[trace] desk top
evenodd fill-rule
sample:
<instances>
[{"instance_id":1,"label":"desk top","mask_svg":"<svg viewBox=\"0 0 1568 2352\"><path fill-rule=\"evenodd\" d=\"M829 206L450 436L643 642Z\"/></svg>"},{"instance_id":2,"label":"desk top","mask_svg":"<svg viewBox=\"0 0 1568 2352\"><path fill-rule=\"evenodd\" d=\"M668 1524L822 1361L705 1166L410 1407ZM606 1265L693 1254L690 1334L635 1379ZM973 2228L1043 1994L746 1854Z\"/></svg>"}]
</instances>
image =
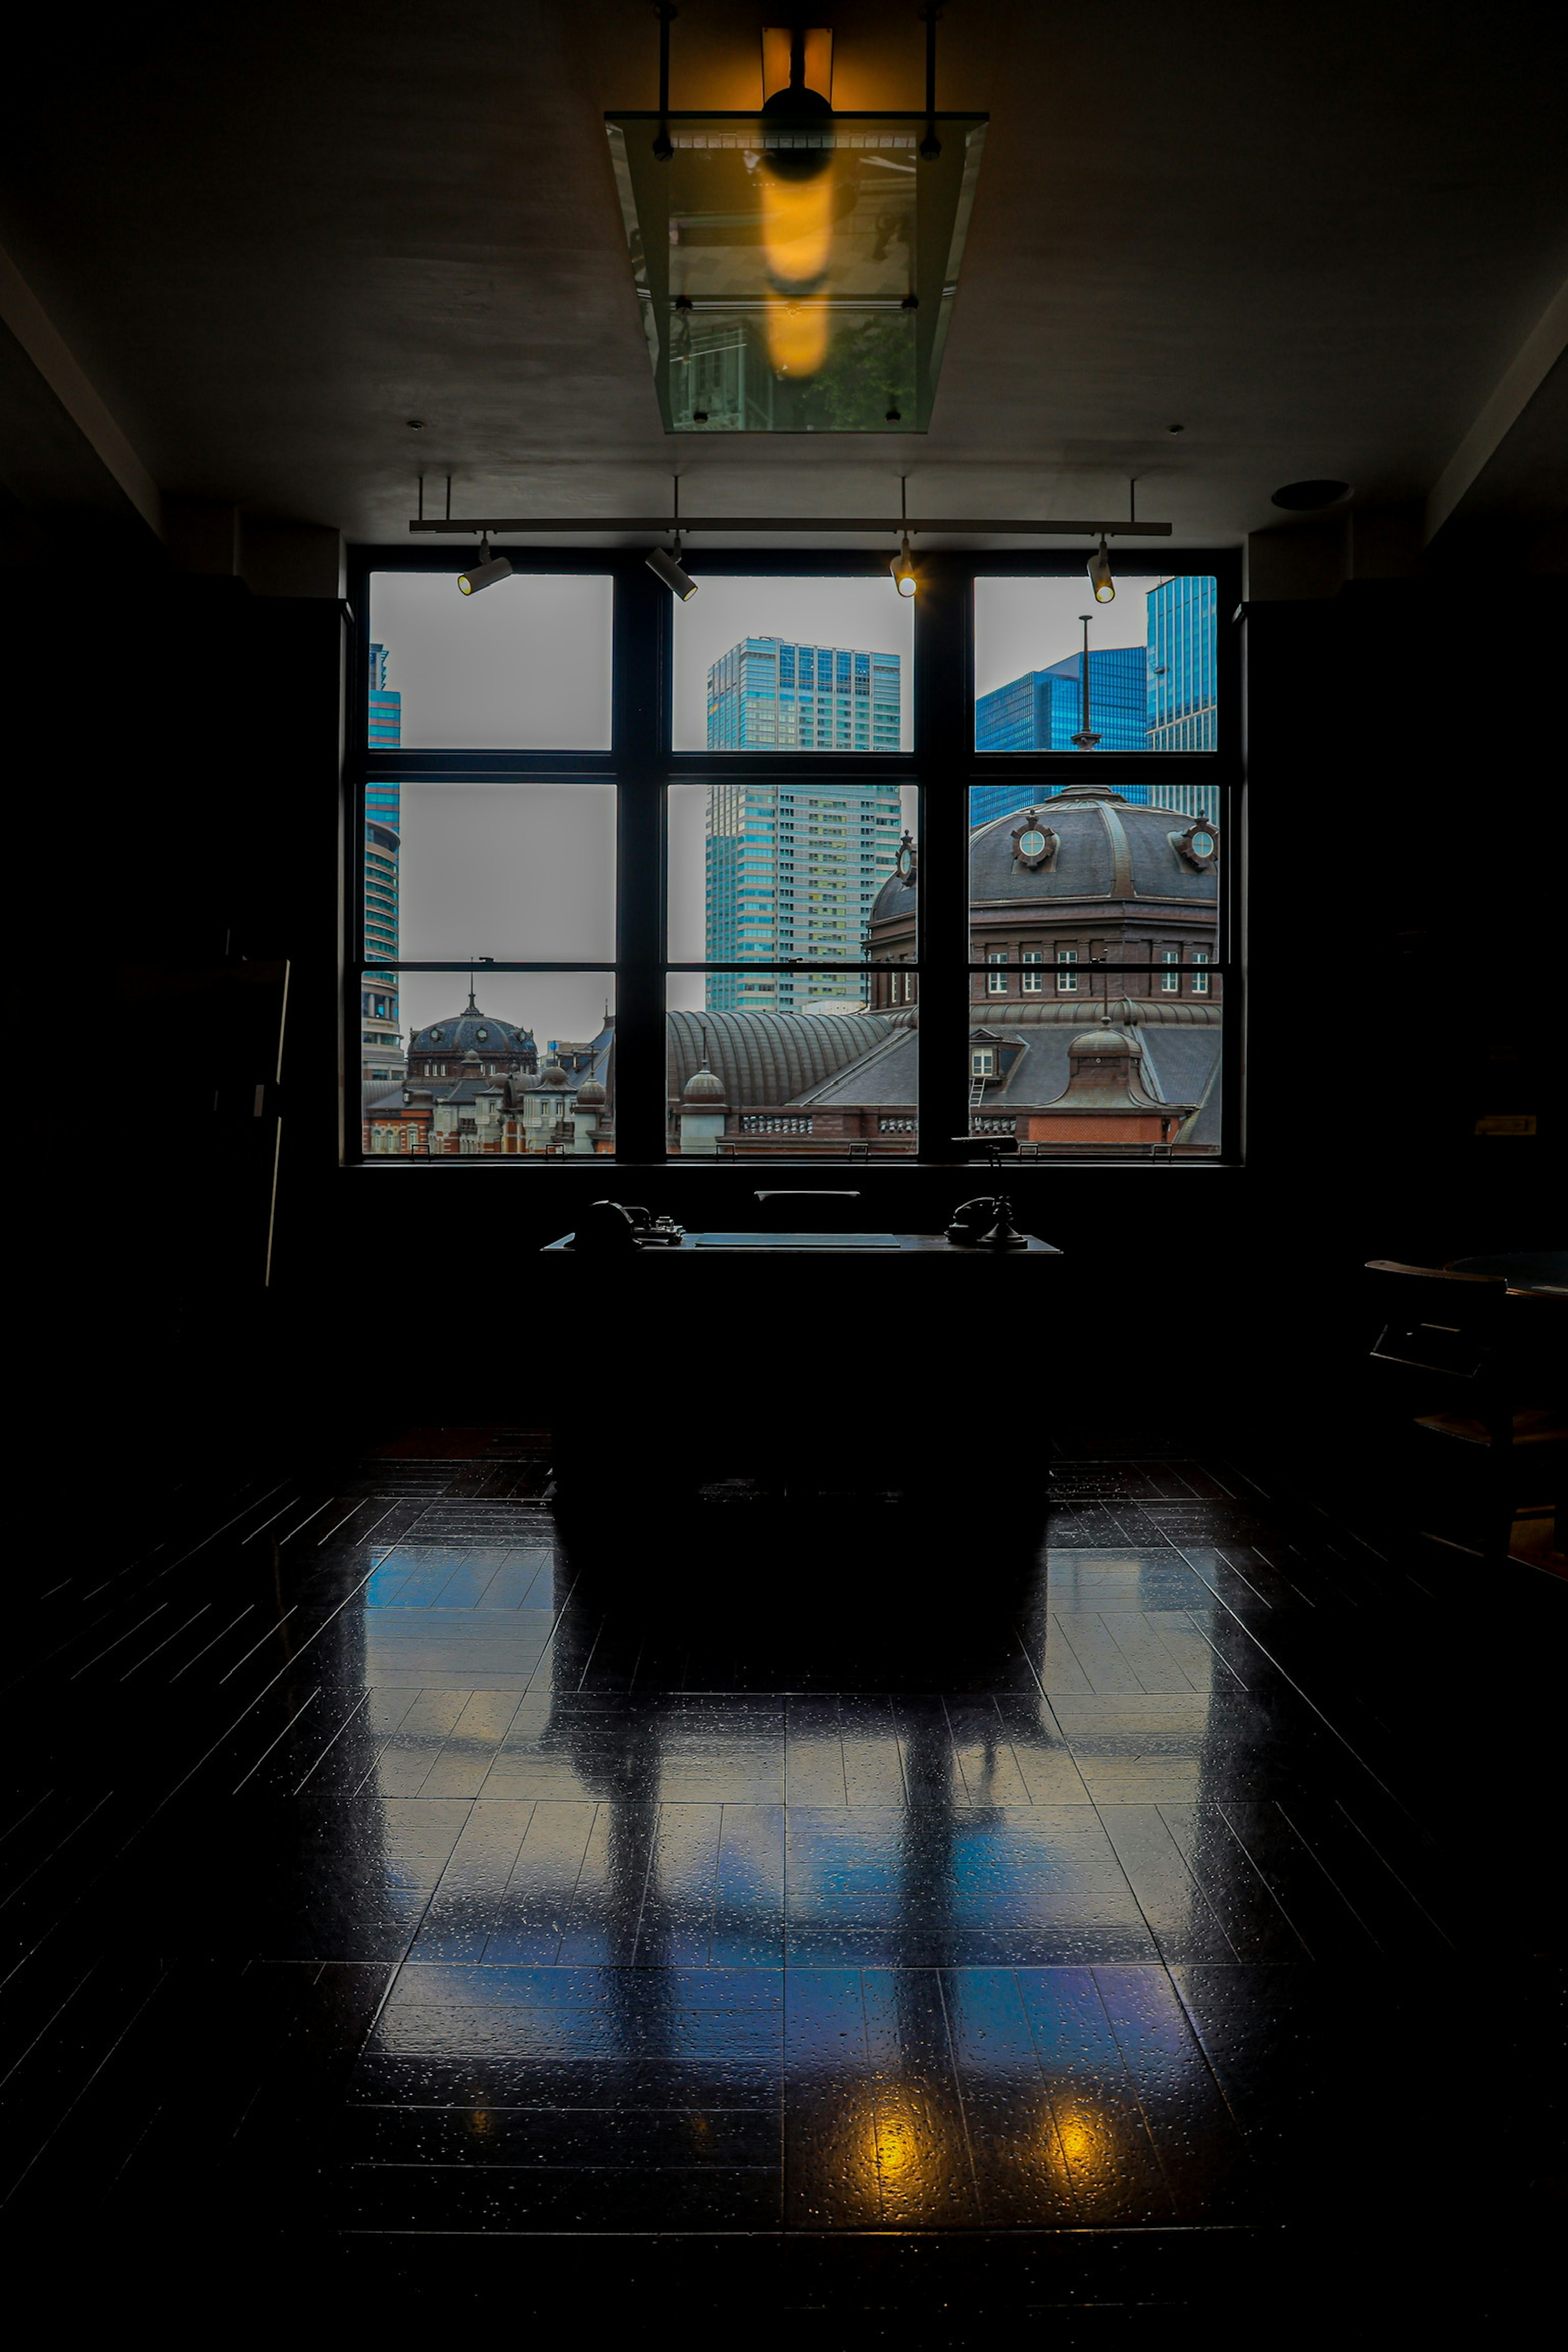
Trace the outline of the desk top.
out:
<instances>
[{"instance_id":1,"label":"desk top","mask_svg":"<svg viewBox=\"0 0 1568 2352\"><path fill-rule=\"evenodd\" d=\"M753 1231L687 1233L679 1245L654 1244L638 1248L635 1254L638 1260L729 1253L863 1255L876 1253L993 1261L1061 1256L1061 1251L1030 1235L1026 1249L998 1250L949 1243L944 1234L916 1234L763 1233ZM565 1235L545 1246L546 1253L565 1252L571 1247L572 1236ZM626 1259L595 1253L596 1263L625 1264Z\"/></svg>"}]
</instances>

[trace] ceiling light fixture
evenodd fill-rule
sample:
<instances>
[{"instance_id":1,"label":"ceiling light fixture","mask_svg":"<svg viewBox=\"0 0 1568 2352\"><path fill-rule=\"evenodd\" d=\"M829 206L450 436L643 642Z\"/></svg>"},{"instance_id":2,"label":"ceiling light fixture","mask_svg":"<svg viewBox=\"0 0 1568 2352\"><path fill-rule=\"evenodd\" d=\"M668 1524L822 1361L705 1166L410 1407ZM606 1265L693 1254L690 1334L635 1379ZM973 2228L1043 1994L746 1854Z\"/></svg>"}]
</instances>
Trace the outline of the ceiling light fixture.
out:
<instances>
[{"instance_id":1,"label":"ceiling light fixture","mask_svg":"<svg viewBox=\"0 0 1568 2352\"><path fill-rule=\"evenodd\" d=\"M670 106L671 0L656 0L659 48L657 110L612 112L605 118L636 286L666 431L757 433L927 431L960 274L987 119L982 114L937 112L936 5L924 6L925 105L920 112L835 110L833 31L801 22L761 26L761 75L752 104L735 110L674 111Z\"/></svg>"},{"instance_id":2,"label":"ceiling light fixture","mask_svg":"<svg viewBox=\"0 0 1568 2352\"><path fill-rule=\"evenodd\" d=\"M469 595L512 574L513 566L508 558L492 554L488 537L482 533L479 562L458 576L458 585L461 594Z\"/></svg>"},{"instance_id":3,"label":"ceiling light fixture","mask_svg":"<svg viewBox=\"0 0 1568 2352\"><path fill-rule=\"evenodd\" d=\"M668 587L678 601L686 602L698 592L699 583L692 580L683 569L679 560L679 541L678 537L672 549L655 548L646 558L647 565Z\"/></svg>"},{"instance_id":4,"label":"ceiling light fixture","mask_svg":"<svg viewBox=\"0 0 1568 2352\"><path fill-rule=\"evenodd\" d=\"M1289 511L1315 511L1339 503L1351 495L1352 486L1344 481L1327 479L1310 479L1286 484L1272 493L1271 504Z\"/></svg>"},{"instance_id":5,"label":"ceiling light fixture","mask_svg":"<svg viewBox=\"0 0 1568 2352\"><path fill-rule=\"evenodd\" d=\"M1097 550L1089 560L1087 570L1096 603L1105 604L1114 600L1116 592L1106 539L1102 534Z\"/></svg>"},{"instance_id":6,"label":"ceiling light fixture","mask_svg":"<svg viewBox=\"0 0 1568 2352\"><path fill-rule=\"evenodd\" d=\"M647 565L666 585L678 601L685 603L697 593L699 585L684 570L679 560L681 552L681 534L679 524L679 475L673 478L672 543L668 549L657 548L646 557Z\"/></svg>"}]
</instances>

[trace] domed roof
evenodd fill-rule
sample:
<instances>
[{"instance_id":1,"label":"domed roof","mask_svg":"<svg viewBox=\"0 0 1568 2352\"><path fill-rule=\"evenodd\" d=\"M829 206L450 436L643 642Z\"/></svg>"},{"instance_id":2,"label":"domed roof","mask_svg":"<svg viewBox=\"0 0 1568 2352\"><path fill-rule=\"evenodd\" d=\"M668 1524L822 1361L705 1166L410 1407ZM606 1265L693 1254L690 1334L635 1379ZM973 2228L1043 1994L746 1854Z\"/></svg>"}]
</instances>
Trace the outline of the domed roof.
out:
<instances>
[{"instance_id":1,"label":"domed roof","mask_svg":"<svg viewBox=\"0 0 1568 2352\"><path fill-rule=\"evenodd\" d=\"M579 1105L590 1107L604 1103L606 1098L605 1088L600 1080L591 1075L578 1089L577 1099Z\"/></svg>"},{"instance_id":2,"label":"domed roof","mask_svg":"<svg viewBox=\"0 0 1568 2352\"><path fill-rule=\"evenodd\" d=\"M1070 1056L1100 1057L1114 1055L1129 1056L1136 1050L1131 1040L1122 1031L1107 1027L1100 1027L1083 1033L1070 1040L1068 1050Z\"/></svg>"},{"instance_id":3,"label":"domed roof","mask_svg":"<svg viewBox=\"0 0 1568 2352\"><path fill-rule=\"evenodd\" d=\"M705 1065L689 1077L682 1090L682 1101L686 1103L721 1105L725 1103L725 1089L721 1079Z\"/></svg>"},{"instance_id":4,"label":"domed roof","mask_svg":"<svg viewBox=\"0 0 1568 2352\"><path fill-rule=\"evenodd\" d=\"M430 1052L461 1055L468 1052L516 1053L531 1051L535 1044L531 1030L500 1020L478 1008L471 992L468 1009L459 1015L445 1018L415 1032L410 1039L409 1053Z\"/></svg>"},{"instance_id":5,"label":"domed roof","mask_svg":"<svg viewBox=\"0 0 1568 2352\"><path fill-rule=\"evenodd\" d=\"M545 1088L563 1089L569 1088L572 1084L571 1076L556 1061L551 1061L542 1067L539 1075L539 1086Z\"/></svg>"},{"instance_id":6,"label":"domed roof","mask_svg":"<svg viewBox=\"0 0 1568 2352\"><path fill-rule=\"evenodd\" d=\"M1218 881L1214 868L1194 866L1175 845L1192 825L1192 817L1156 804L1134 804L1105 786L1087 782L1033 803L1022 797L1016 809L976 826L971 832L971 895L973 906L1016 905L1049 899L1215 904ZM1056 833L1058 844L1048 864L1029 867L1017 860L1014 835L1023 827L1031 805L1041 826ZM912 916L915 892L903 877L894 875L884 883L872 909L872 923Z\"/></svg>"}]
</instances>

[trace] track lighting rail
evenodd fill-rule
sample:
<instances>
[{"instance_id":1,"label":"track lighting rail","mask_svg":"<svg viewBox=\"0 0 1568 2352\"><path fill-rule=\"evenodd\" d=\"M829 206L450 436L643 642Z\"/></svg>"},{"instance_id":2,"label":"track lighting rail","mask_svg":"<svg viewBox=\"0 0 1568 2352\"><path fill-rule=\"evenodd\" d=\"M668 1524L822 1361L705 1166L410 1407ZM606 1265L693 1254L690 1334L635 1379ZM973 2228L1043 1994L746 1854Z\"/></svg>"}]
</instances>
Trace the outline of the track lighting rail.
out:
<instances>
[{"instance_id":1,"label":"track lighting rail","mask_svg":"<svg viewBox=\"0 0 1568 2352\"><path fill-rule=\"evenodd\" d=\"M853 517L727 518L614 517L563 519L520 517L448 517L409 520L410 533L471 534L523 533L548 538L613 533L664 535L678 528L683 538L698 533L739 534L755 538L784 535L893 534L1026 536L1029 537L1167 538L1173 534L1172 523L1138 520L1066 520L1050 518L1030 520Z\"/></svg>"}]
</instances>

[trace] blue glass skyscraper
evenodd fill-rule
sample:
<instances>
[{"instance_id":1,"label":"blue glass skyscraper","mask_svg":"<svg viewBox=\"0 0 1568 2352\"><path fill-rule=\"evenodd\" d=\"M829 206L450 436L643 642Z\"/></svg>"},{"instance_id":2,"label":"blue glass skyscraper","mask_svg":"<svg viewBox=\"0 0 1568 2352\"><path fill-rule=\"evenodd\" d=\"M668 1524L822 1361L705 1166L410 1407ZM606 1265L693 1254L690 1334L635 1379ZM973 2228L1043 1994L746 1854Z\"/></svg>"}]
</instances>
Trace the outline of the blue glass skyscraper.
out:
<instances>
[{"instance_id":1,"label":"blue glass skyscraper","mask_svg":"<svg viewBox=\"0 0 1568 2352\"><path fill-rule=\"evenodd\" d=\"M399 949L400 787L396 779L372 778L366 783L363 858L363 922L366 957L380 954L395 963ZM362 982L362 1072L365 1084L381 1085L402 1075L397 975L394 971L366 971ZM387 686L390 649L374 643L370 647L369 742L371 749L396 749L400 743L401 696Z\"/></svg>"},{"instance_id":2,"label":"blue glass skyscraper","mask_svg":"<svg viewBox=\"0 0 1568 2352\"><path fill-rule=\"evenodd\" d=\"M765 636L742 640L710 667L708 676L707 744L710 751L813 750L898 751L900 744L900 656L894 653L802 645Z\"/></svg>"},{"instance_id":3,"label":"blue glass skyscraper","mask_svg":"<svg viewBox=\"0 0 1568 2352\"><path fill-rule=\"evenodd\" d=\"M1147 740L1151 751L1213 751L1217 745L1216 582L1211 575L1175 577L1160 584L1147 595ZM1207 782L1186 782L1161 787L1160 803L1189 815L1218 823L1218 788Z\"/></svg>"},{"instance_id":4,"label":"blue glass skyscraper","mask_svg":"<svg viewBox=\"0 0 1568 2352\"><path fill-rule=\"evenodd\" d=\"M1071 751L1082 719L1080 653L1043 669L1028 673L976 699L976 751ZM1147 739L1145 655L1142 646L1090 650L1089 657L1090 726L1103 751L1143 751ZM972 788L971 822L977 824L1026 804L1030 794L1012 783ZM1145 787L1123 788L1129 800L1142 802L1150 796ZM1052 796L1037 789L1036 801Z\"/></svg>"}]
</instances>

